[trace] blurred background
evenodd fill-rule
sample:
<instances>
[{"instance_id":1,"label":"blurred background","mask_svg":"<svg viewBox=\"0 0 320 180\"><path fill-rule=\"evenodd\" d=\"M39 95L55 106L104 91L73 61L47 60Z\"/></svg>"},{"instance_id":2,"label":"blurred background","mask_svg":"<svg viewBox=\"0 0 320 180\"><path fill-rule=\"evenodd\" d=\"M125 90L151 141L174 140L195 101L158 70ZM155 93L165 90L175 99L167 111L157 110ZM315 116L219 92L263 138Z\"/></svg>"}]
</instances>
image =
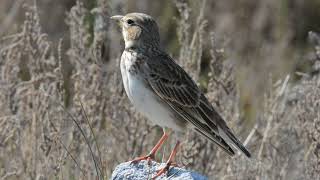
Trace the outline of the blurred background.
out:
<instances>
[{"instance_id":1,"label":"blurred background","mask_svg":"<svg viewBox=\"0 0 320 180\"><path fill-rule=\"evenodd\" d=\"M320 48L320 0L280 0L258 1L243 0L233 1L212 0L208 1L168 0L158 1L139 0L0 0L0 179L108 179L116 165L148 152L160 137L162 133L161 128L148 124L146 119L136 112L124 93L119 67L119 62L124 46L119 28L108 19L113 15L134 12L142 12L153 16L159 24L162 47L193 77L209 99L241 140L253 154L253 158L249 160L241 155L231 158L205 139L191 132L186 132L184 145L178 155L177 162L187 168L205 174L211 179L320 179L320 78L319 74ZM174 135L160 152L156 160L165 161L169 154L175 140Z\"/></svg>"}]
</instances>

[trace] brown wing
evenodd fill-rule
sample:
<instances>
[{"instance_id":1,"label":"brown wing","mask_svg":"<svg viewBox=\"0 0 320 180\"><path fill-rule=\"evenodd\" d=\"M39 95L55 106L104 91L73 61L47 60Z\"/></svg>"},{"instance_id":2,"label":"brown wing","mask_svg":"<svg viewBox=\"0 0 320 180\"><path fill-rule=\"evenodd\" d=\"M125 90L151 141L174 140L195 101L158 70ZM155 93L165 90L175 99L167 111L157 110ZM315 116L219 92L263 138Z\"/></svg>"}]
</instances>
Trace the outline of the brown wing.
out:
<instances>
[{"instance_id":1,"label":"brown wing","mask_svg":"<svg viewBox=\"0 0 320 180\"><path fill-rule=\"evenodd\" d=\"M216 120L223 120L219 117L213 117L218 115L218 113L214 114L212 112L213 108L202 93L198 87L188 74L167 55L162 55L153 58L146 62L146 66L144 70L149 84L158 96L160 97L183 118L193 125L196 131L217 144L230 155L234 155L234 151L232 149L219 134Z\"/></svg>"},{"instance_id":2,"label":"brown wing","mask_svg":"<svg viewBox=\"0 0 320 180\"><path fill-rule=\"evenodd\" d=\"M151 60L152 61L147 61L149 71L147 71L149 76L148 81L152 86L159 96L167 100L177 103L181 105L190 107L197 106L199 102L199 98L201 94L198 87L194 82L187 74L183 69L170 59L165 56L161 56ZM161 62L157 63L154 61L167 61L165 62Z\"/></svg>"}]
</instances>

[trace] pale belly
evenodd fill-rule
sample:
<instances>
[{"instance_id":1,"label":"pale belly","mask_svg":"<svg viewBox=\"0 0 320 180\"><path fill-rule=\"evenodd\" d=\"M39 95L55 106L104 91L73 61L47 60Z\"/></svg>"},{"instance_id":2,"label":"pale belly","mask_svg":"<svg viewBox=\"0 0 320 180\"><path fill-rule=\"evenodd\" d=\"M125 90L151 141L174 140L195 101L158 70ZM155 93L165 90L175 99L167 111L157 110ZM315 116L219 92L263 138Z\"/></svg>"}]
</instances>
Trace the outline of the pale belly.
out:
<instances>
[{"instance_id":1,"label":"pale belly","mask_svg":"<svg viewBox=\"0 0 320 180\"><path fill-rule=\"evenodd\" d=\"M169 106L161 102L158 98L151 90L147 88L143 81L143 79L136 75L132 74L126 70L125 66L121 66L122 76L124 83L125 90L130 100L138 111L144 115L154 124L156 124L162 127L168 127L181 132L182 128L175 122L178 122Z\"/></svg>"}]
</instances>

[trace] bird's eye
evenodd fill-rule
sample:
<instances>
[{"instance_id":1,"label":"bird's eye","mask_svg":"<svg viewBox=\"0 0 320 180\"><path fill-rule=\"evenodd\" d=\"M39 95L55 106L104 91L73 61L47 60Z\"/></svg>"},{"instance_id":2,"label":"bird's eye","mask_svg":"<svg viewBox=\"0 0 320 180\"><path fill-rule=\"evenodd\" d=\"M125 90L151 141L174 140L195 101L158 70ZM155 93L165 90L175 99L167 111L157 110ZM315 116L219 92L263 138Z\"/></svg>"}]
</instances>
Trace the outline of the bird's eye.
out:
<instances>
[{"instance_id":1,"label":"bird's eye","mask_svg":"<svg viewBox=\"0 0 320 180\"><path fill-rule=\"evenodd\" d=\"M131 25L135 22L133 20L129 19L127 20L127 24Z\"/></svg>"}]
</instances>

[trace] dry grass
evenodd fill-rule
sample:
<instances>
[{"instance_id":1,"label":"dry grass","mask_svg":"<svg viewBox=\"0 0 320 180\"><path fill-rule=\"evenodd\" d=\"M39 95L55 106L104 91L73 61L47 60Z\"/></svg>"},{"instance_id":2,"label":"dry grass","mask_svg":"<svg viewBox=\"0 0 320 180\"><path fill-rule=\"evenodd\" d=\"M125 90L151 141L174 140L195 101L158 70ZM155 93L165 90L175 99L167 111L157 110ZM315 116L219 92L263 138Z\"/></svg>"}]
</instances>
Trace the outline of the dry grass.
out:
<instances>
[{"instance_id":1,"label":"dry grass","mask_svg":"<svg viewBox=\"0 0 320 180\"><path fill-rule=\"evenodd\" d=\"M28 2L21 9L22 1L17 0L12 3L8 1L0 2L6 7L12 6L0 26L1 41L0 46L0 179L97 179L108 179L116 165L148 151L161 134L161 128L147 124L147 120L135 111L124 93L119 68L119 59L122 48L119 35L108 19L109 15L121 11L125 11L124 2L99 0L93 5L86 1L77 1L65 15L66 26L60 19L61 26L65 26L68 32L61 36L46 34L43 29L43 21L50 20L50 15L38 16L43 10L32 2ZM253 27L252 36L248 39L246 27L238 23L236 14L244 13L233 9L236 5L228 3L206 1L196 4L181 0L176 0L171 5L176 14L177 44L170 45L173 54L177 60L197 81L212 103L246 144L254 156L249 160L240 155L230 158L213 144L191 132L186 132L186 140L177 160L188 168L201 172L213 179L320 179L320 78L319 74L320 50L320 35L314 32L309 33L310 43L300 50L290 45L294 32L284 31L282 25L266 16L269 12L275 9L278 1L271 1L267 5L270 9L265 8L265 2L260 2L256 5L242 0L242 6L247 8L246 14L255 14L260 20L241 19ZM171 140L158 157L167 156L174 139ZM266 30L271 27L271 37L262 37ZM172 35L164 34L164 40L168 43ZM299 63L279 60L291 58ZM25 11L24 18L13 20ZM216 16L209 16L213 9ZM19 26L10 26L13 21ZM279 37L279 32L285 35ZM226 9L222 13L219 9ZM261 47L261 41L265 46Z\"/></svg>"}]
</instances>

